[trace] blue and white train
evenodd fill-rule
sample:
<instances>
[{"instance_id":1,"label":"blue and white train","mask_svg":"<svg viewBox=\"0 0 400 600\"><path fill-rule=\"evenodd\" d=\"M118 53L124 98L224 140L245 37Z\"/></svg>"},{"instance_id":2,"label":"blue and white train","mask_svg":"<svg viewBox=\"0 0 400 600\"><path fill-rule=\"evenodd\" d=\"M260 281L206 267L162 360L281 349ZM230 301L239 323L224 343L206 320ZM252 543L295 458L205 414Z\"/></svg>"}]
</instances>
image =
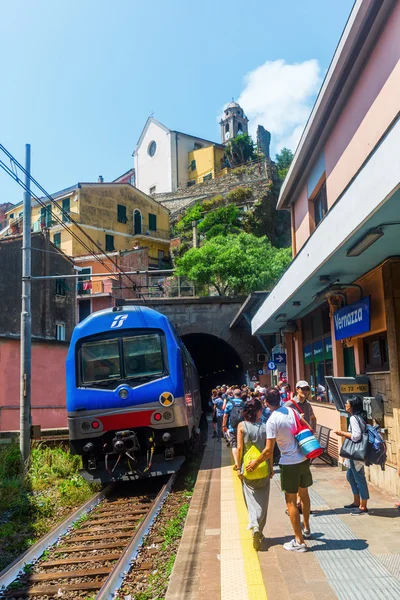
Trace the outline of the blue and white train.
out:
<instances>
[{"instance_id":1,"label":"blue and white train","mask_svg":"<svg viewBox=\"0 0 400 600\"><path fill-rule=\"evenodd\" d=\"M94 313L75 327L67 358L67 407L71 453L82 455L83 463L82 475L89 481L127 480L160 475L176 471L184 460L187 453L195 450L199 443L202 412L199 380L193 360L167 317L147 307L123 306Z\"/></svg>"}]
</instances>

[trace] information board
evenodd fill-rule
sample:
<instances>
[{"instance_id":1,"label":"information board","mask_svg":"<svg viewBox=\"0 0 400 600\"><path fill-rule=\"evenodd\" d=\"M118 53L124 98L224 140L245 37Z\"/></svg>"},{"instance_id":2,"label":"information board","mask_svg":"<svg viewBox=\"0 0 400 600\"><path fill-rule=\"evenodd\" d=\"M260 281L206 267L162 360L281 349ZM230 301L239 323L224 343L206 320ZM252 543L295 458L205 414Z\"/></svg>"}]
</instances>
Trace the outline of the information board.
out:
<instances>
[{"instance_id":1,"label":"information board","mask_svg":"<svg viewBox=\"0 0 400 600\"><path fill-rule=\"evenodd\" d=\"M368 377L362 375L354 377L340 377L326 376L325 379L331 397L337 409L342 412L345 412L345 405L348 398L354 395L359 395L361 398L370 396L370 385Z\"/></svg>"}]
</instances>

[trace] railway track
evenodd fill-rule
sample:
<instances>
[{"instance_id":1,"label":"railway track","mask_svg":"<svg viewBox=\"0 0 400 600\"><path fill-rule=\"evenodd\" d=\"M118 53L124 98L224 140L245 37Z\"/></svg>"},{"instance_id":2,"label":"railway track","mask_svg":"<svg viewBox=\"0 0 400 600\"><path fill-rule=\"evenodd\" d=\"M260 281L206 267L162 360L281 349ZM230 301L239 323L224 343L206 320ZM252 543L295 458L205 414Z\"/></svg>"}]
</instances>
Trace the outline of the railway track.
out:
<instances>
[{"instance_id":1,"label":"railway track","mask_svg":"<svg viewBox=\"0 0 400 600\"><path fill-rule=\"evenodd\" d=\"M124 575L129 569L145 536L149 530L172 486L174 479L173 474L167 482L154 491L134 496L125 496L117 492L111 486L98 494L12 564L0 574L0 597L10 599L50 597L65 598L90 597L99 600L111 599L123 581ZM151 569L151 564L145 563L131 568L145 571Z\"/></svg>"}]
</instances>

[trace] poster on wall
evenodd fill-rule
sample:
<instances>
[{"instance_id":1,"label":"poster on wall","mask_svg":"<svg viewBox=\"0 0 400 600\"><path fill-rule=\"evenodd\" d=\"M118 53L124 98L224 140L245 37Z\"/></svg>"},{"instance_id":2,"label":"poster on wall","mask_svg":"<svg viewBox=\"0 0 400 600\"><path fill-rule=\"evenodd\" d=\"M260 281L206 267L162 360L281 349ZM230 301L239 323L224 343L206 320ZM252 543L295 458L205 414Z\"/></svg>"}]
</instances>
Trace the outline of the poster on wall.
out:
<instances>
[{"instance_id":1,"label":"poster on wall","mask_svg":"<svg viewBox=\"0 0 400 600\"><path fill-rule=\"evenodd\" d=\"M357 302L342 308L334 313L334 328L336 341L359 335L370 331L370 295Z\"/></svg>"}]
</instances>

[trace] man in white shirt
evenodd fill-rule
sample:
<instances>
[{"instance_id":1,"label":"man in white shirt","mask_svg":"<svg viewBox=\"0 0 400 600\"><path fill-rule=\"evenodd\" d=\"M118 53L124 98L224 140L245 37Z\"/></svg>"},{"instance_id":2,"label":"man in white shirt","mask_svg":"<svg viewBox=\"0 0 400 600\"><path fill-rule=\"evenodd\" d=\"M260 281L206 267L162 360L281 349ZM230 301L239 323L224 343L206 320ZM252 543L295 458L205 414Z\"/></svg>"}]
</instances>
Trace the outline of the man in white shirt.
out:
<instances>
[{"instance_id":1,"label":"man in white shirt","mask_svg":"<svg viewBox=\"0 0 400 600\"><path fill-rule=\"evenodd\" d=\"M303 539L311 536L309 525L310 503L308 488L313 484L309 461L302 453L293 432L296 428L296 421L292 409L286 406L280 407L280 394L276 388L269 388L266 393L266 401L272 413L266 424L267 444L265 449L256 460L249 462L247 470L252 471L262 462L268 459L273 453L276 442L281 452L280 464L281 476L281 487L284 492L288 511L295 537L292 541L283 545L285 550L299 552L304 552L308 549ZM303 521L303 531L301 526L300 515L297 505L297 495L299 495L302 503ZM303 424L307 424L302 420Z\"/></svg>"}]
</instances>

